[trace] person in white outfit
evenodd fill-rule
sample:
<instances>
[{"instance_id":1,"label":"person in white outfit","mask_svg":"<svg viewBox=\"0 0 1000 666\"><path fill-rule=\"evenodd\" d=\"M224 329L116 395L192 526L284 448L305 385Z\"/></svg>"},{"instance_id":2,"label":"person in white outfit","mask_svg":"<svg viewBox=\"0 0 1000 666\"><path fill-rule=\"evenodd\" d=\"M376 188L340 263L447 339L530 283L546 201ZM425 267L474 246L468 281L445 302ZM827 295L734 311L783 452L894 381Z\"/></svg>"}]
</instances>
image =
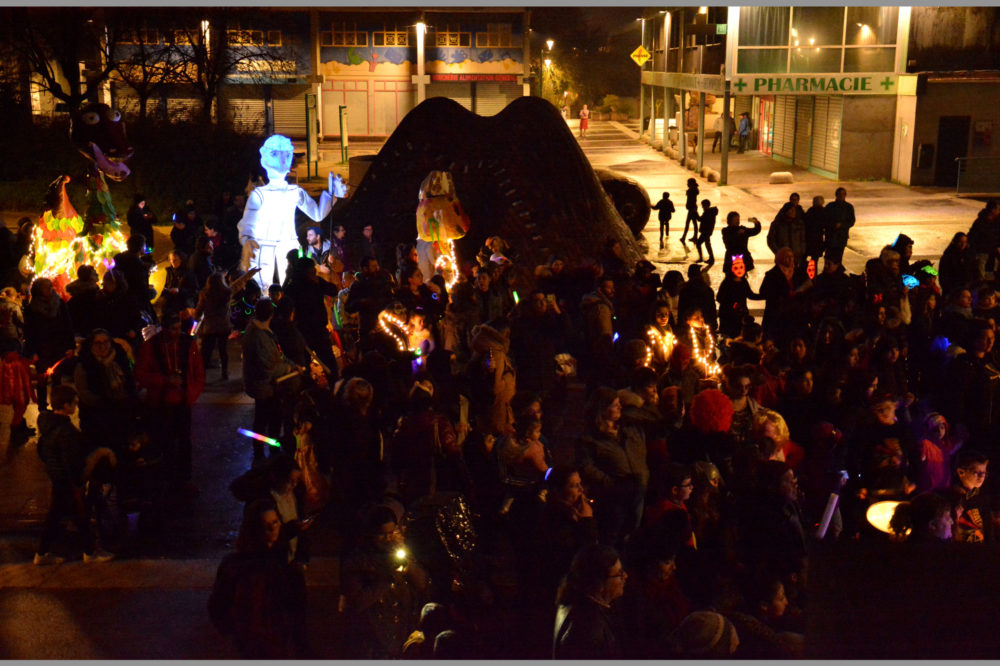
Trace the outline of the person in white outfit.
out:
<instances>
[{"instance_id":1,"label":"person in white outfit","mask_svg":"<svg viewBox=\"0 0 1000 666\"><path fill-rule=\"evenodd\" d=\"M331 211L335 199L346 197L346 186L340 177L330 172L328 178L328 189L322 193L318 205L301 187L287 183L285 179L291 167L293 156L293 144L286 136L272 134L260 148L261 164L267 172L269 182L254 189L249 195L243 216L237 227L243 250L241 267L244 271L256 266L262 270L254 277L265 291L271 285L276 269L278 283L284 283L287 252L300 248L295 225L295 209L299 209L316 222L323 220Z\"/></svg>"}]
</instances>

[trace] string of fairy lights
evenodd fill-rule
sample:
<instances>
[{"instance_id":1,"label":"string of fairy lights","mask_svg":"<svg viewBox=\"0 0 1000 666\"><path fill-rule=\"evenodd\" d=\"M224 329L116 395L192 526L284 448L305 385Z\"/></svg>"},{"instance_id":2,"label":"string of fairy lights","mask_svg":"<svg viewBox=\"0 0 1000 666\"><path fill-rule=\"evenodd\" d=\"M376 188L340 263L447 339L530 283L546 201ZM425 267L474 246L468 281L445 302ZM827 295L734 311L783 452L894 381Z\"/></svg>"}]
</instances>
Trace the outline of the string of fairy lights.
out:
<instances>
[{"instance_id":1,"label":"string of fairy lights","mask_svg":"<svg viewBox=\"0 0 1000 666\"><path fill-rule=\"evenodd\" d=\"M413 332L412 328L404 321L388 311L382 311L378 317L378 322L379 328L395 342L400 352L415 351L409 344L409 339ZM398 329L402 334L396 332L392 327Z\"/></svg>"}]
</instances>

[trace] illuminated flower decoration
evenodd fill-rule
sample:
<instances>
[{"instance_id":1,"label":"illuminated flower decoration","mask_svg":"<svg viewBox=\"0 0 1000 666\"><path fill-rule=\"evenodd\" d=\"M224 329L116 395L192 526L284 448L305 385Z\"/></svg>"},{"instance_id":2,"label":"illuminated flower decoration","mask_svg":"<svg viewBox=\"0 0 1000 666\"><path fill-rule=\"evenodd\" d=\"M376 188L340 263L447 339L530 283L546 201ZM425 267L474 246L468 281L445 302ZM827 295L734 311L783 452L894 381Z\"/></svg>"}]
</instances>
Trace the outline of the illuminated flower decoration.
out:
<instances>
[{"instance_id":1,"label":"illuminated flower decoration","mask_svg":"<svg viewBox=\"0 0 1000 666\"><path fill-rule=\"evenodd\" d=\"M654 349L659 354L661 359L664 363L668 362L675 346L677 339L671 331L664 331L661 335L654 327L650 327L647 331L647 336L650 342L651 346L647 354L647 367L653 359Z\"/></svg>"},{"instance_id":2,"label":"illuminated flower decoration","mask_svg":"<svg viewBox=\"0 0 1000 666\"><path fill-rule=\"evenodd\" d=\"M715 341L712 332L706 327L693 329L691 336L693 361L702 369L707 376L716 376L720 374L722 370L715 359ZM699 336L702 331L705 338L704 348L699 340Z\"/></svg>"}]
</instances>

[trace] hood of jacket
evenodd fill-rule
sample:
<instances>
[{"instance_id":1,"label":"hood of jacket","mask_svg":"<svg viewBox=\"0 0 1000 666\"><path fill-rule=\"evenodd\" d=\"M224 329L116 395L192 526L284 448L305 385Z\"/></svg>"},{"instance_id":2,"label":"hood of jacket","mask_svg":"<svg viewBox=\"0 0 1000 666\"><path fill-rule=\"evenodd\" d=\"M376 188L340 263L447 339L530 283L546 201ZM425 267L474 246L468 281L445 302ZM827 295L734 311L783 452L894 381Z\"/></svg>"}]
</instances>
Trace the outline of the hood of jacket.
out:
<instances>
[{"instance_id":1,"label":"hood of jacket","mask_svg":"<svg viewBox=\"0 0 1000 666\"><path fill-rule=\"evenodd\" d=\"M509 347L509 340L502 333L487 325L483 324L478 327L475 333L471 343L473 351L483 354L487 352L491 349L499 349L506 353Z\"/></svg>"}]
</instances>

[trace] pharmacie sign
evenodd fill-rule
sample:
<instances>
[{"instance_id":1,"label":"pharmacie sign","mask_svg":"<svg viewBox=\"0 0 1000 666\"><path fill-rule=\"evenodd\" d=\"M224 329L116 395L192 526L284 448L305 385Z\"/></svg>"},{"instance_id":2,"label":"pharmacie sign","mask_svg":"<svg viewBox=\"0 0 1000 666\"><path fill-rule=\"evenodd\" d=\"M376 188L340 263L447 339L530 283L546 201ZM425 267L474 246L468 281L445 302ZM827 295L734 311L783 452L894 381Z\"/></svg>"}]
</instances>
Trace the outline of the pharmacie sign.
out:
<instances>
[{"instance_id":1,"label":"pharmacie sign","mask_svg":"<svg viewBox=\"0 0 1000 666\"><path fill-rule=\"evenodd\" d=\"M774 75L744 75L734 76L731 83L732 94L777 94L784 95L807 94L897 95L898 76L892 73L846 73L842 74Z\"/></svg>"}]
</instances>

